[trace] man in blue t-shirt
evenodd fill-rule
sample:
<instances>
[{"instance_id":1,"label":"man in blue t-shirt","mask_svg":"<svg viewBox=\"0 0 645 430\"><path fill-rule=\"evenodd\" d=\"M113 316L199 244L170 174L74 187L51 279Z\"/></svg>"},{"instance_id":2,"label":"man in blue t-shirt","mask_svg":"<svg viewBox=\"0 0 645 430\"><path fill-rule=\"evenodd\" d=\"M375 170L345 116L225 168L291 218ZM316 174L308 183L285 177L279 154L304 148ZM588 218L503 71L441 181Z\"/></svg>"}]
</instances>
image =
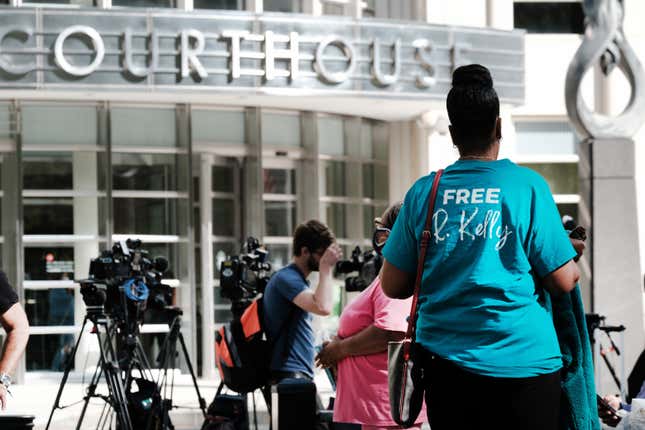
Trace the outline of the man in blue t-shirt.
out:
<instances>
[{"instance_id":1,"label":"man in blue t-shirt","mask_svg":"<svg viewBox=\"0 0 645 430\"><path fill-rule=\"evenodd\" d=\"M271 366L273 383L286 378L300 378L313 379L313 373L315 349L313 329L311 323L313 314L325 316L330 314L333 304L331 286L334 266L341 256L342 252L329 228L319 221L311 220L296 227L293 239L293 262L275 273L269 281L264 294L265 324L269 336L275 343ZM310 288L307 279L310 273L319 271L319 282L315 291Z\"/></svg>"}]
</instances>

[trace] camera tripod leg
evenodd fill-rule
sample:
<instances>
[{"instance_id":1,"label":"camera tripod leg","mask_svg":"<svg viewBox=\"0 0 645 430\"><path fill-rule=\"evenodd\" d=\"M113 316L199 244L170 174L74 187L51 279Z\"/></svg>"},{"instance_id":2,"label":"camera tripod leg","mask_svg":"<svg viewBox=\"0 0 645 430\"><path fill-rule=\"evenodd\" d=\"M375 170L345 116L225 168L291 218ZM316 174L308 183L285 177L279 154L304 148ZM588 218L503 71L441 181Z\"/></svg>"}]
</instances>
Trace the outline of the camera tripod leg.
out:
<instances>
[{"instance_id":1,"label":"camera tripod leg","mask_svg":"<svg viewBox=\"0 0 645 430\"><path fill-rule=\"evenodd\" d=\"M87 393L84 399L84 404L78 420L76 430L80 430L85 416L90 399L96 397L96 390L103 374L104 362L105 358L103 353L101 353L98 363L87 389ZM108 328L106 337L105 337L103 346L99 345L100 350L107 348L107 343L112 342L112 336L114 333L114 329L111 330ZM95 334L97 334L97 341L101 343L97 323L93 322L95 329ZM104 412L100 415L103 416Z\"/></svg>"},{"instance_id":2,"label":"camera tripod leg","mask_svg":"<svg viewBox=\"0 0 645 430\"><path fill-rule=\"evenodd\" d=\"M184 357L192 379L193 384L195 388L201 410L204 417L205 418L207 414L206 411L206 403L200 392L194 370L191 363L182 333L178 330L178 336L182 349Z\"/></svg>"},{"instance_id":3,"label":"camera tripod leg","mask_svg":"<svg viewBox=\"0 0 645 430\"><path fill-rule=\"evenodd\" d=\"M160 399L160 403L159 407L161 420L161 429L175 429L169 417L169 413L172 408L172 402L174 379L174 374L172 375L173 381L170 390L170 396L168 396L168 372L169 368L175 369L176 343L176 339L173 338L174 334L173 328L175 323L174 320L170 329L163 342L158 356L156 360L160 371L157 380L157 385L159 389ZM146 428L152 430L152 422L149 418Z\"/></svg>"},{"instance_id":4,"label":"camera tripod leg","mask_svg":"<svg viewBox=\"0 0 645 430\"><path fill-rule=\"evenodd\" d=\"M121 372L111 340L110 333L111 333L108 321L94 321L98 338L102 364L102 369L109 389L111 400L111 405L116 414L120 430L132 430L132 424L127 406L127 398L123 383ZM100 326L104 326L106 335L105 343L101 338L102 335Z\"/></svg>"},{"instance_id":5,"label":"camera tripod leg","mask_svg":"<svg viewBox=\"0 0 645 430\"><path fill-rule=\"evenodd\" d=\"M84 404L79 417L77 424L76 430L80 430L83 421L85 416L90 399L95 396L96 389L100 380L102 373L102 357L98 363L89 385L87 391L86 395L84 399Z\"/></svg>"},{"instance_id":6,"label":"camera tripod leg","mask_svg":"<svg viewBox=\"0 0 645 430\"><path fill-rule=\"evenodd\" d=\"M71 355L68 359L65 369L57 394L55 401L53 406L46 426L46 430L48 430L52 421L55 410L59 408L60 404L60 401L64 387L66 383L70 373L74 365L75 359L76 354L86 325L89 318L86 316L83 321L79 335Z\"/></svg>"}]
</instances>

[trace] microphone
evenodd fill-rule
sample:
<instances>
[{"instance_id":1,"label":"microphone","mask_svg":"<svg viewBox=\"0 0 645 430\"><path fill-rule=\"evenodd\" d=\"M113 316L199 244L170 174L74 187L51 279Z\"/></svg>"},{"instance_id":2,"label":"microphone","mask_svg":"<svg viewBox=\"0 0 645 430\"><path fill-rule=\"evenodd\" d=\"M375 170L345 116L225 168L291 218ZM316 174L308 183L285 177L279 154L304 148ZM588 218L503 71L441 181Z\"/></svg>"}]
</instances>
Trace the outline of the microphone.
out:
<instances>
[{"instance_id":1,"label":"microphone","mask_svg":"<svg viewBox=\"0 0 645 430\"><path fill-rule=\"evenodd\" d=\"M164 257L156 257L154 260L154 269L160 273L164 273L167 271L169 264L168 260Z\"/></svg>"},{"instance_id":2,"label":"microphone","mask_svg":"<svg viewBox=\"0 0 645 430\"><path fill-rule=\"evenodd\" d=\"M565 229L570 231L574 229L576 227L576 223L573 217L567 214L565 214L561 219L563 225Z\"/></svg>"}]
</instances>

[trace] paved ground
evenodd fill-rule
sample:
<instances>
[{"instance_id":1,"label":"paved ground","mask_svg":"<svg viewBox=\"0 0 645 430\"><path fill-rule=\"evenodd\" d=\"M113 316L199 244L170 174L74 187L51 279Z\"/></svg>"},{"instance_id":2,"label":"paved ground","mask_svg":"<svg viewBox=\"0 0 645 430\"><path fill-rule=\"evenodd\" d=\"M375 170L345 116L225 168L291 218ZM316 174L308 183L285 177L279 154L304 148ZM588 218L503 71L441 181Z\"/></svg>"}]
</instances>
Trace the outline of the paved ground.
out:
<instances>
[{"instance_id":1,"label":"paved ground","mask_svg":"<svg viewBox=\"0 0 645 430\"><path fill-rule=\"evenodd\" d=\"M35 429L40 430L45 429L49 415L57 393L62 374L45 372L41 373L31 373L27 375L25 384L12 386L13 396L10 400L8 409L0 415L19 415L23 414L35 416ZM174 403L180 407L173 411L171 415L173 423L178 430L187 430L200 429L203 419L198 407L197 397L189 375L177 375L175 381ZM82 375L72 375L65 388L61 401L61 405L73 405L67 408L55 411L50 430L68 430L75 429L82 406L79 402L83 397L87 384L87 377L82 381ZM98 420L104 403L98 399L91 400L82 428L84 430L96 429ZM261 395L257 392L256 399L258 422L258 430L268 430L268 416L265 403ZM198 384L202 395L208 404L214 397L219 381L208 380L199 380ZM332 392L331 388L324 374L319 374L316 379L316 383L324 404L326 405ZM99 385L99 392L108 393L105 385ZM249 405L253 404L249 396Z\"/></svg>"},{"instance_id":2,"label":"paved ground","mask_svg":"<svg viewBox=\"0 0 645 430\"><path fill-rule=\"evenodd\" d=\"M35 429L40 430L45 429L49 415L59 387L61 374L49 373L33 373L28 375L25 384L12 386L12 392L13 396L10 400L8 409L0 415L35 415ZM174 402L179 408L175 409L171 414L172 421L178 430L200 429L203 420L201 412L198 408L197 396L190 377L186 375L178 375L175 381ZM83 405L78 403L84 395L87 383L81 379L81 375L73 375L66 385L61 400L61 405L73 405L55 412L50 430L67 430L75 428ZM86 417L81 428L85 430L96 429L98 419L102 410L104 402L98 399L90 401ZM259 430L268 430L268 416L265 403L261 395L257 391L256 400ZM202 395L208 404L214 397L219 381L198 380L198 384ZM324 380L320 383L323 397L327 400L331 393ZM100 392L107 393L107 388L103 384L98 387ZM253 404L249 396L249 405Z\"/></svg>"}]
</instances>

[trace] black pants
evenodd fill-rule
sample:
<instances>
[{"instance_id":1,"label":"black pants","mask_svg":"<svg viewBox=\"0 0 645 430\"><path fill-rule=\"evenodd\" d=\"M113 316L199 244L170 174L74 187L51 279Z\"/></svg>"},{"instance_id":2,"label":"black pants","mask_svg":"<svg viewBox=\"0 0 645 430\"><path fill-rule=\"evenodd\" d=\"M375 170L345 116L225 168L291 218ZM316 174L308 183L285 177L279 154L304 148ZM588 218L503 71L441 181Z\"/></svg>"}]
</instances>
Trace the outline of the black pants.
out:
<instances>
[{"instance_id":1,"label":"black pants","mask_svg":"<svg viewBox=\"0 0 645 430\"><path fill-rule=\"evenodd\" d=\"M464 370L451 363L424 350L423 354L427 412L432 430L486 429L541 430L557 430L559 417L561 389L560 384L560 372L528 378L496 378L478 375Z\"/></svg>"}]
</instances>

